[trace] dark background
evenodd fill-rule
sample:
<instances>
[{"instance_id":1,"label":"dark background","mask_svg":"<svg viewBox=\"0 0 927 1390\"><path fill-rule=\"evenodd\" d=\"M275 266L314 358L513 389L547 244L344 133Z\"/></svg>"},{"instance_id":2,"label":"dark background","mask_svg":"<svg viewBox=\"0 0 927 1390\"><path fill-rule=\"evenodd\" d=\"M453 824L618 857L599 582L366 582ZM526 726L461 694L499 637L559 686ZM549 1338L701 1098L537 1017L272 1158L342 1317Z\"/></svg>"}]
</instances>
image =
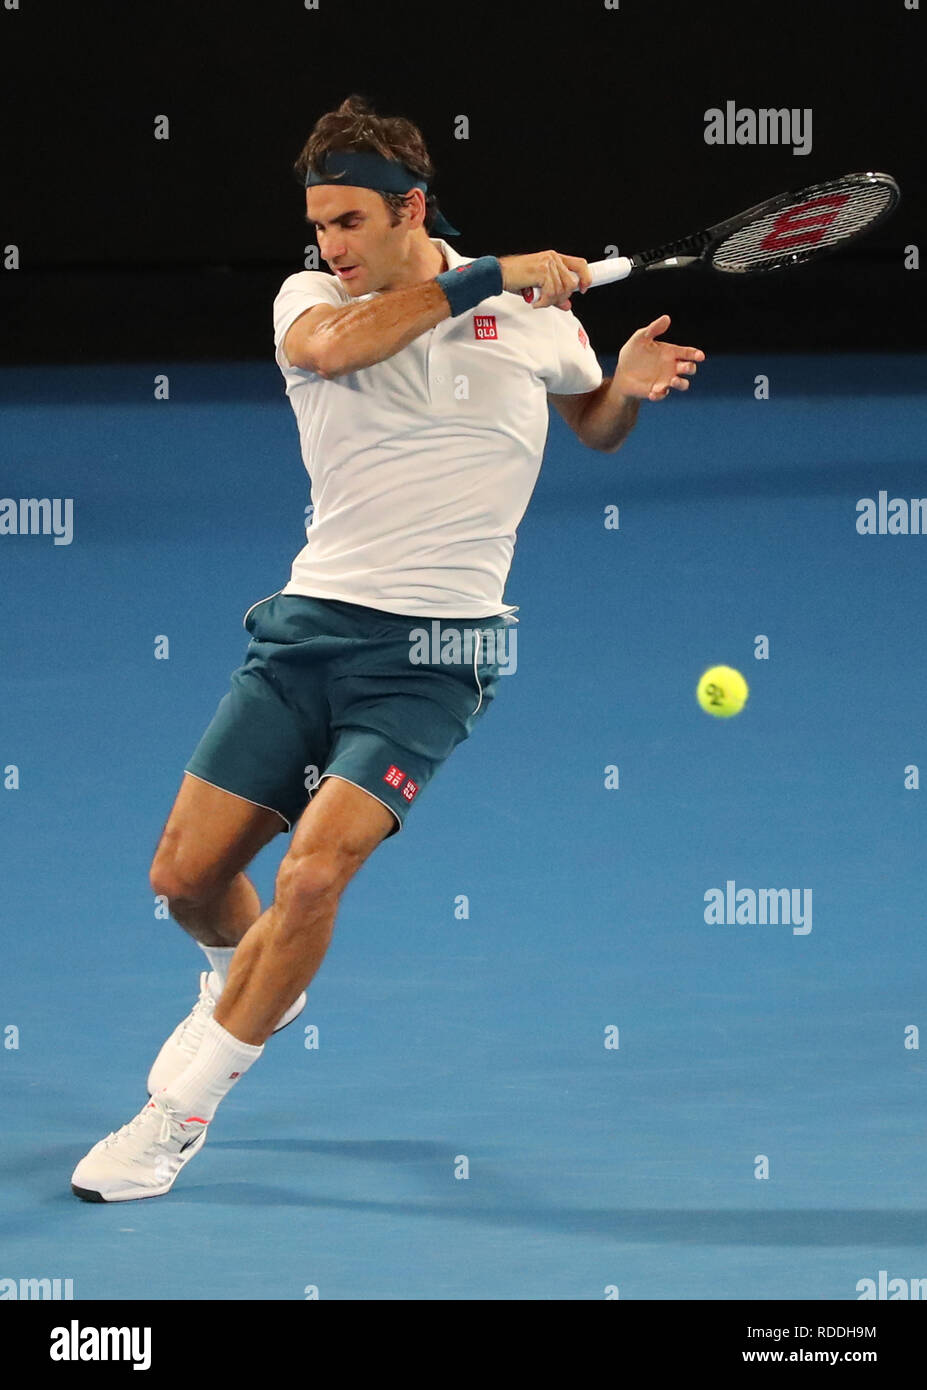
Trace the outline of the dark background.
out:
<instances>
[{"instance_id":1,"label":"dark background","mask_svg":"<svg viewBox=\"0 0 927 1390\"><path fill-rule=\"evenodd\" d=\"M271 304L283 277L303 267L304 247L312 242L292 165L316 118L355 90L371 98L381 114L404 114L421 126L438 170L434 188L450 221L463 231L453 243L465 256L552 248L598 260L611 243L627 254L695 230L774 194L852 170L886 169L902 184L903 202L895 216L853 247L807 268L750 281L703 272L666 273L595 291L576 303L599 352L613 352L633 328L664 311L673 314L675 341L694 342L707 350L895 351L920 349L923 338L923 272L903 269L904 246L923 240L924 10L906 10L904 0L785 0L775 4L622 0L615 11L594 0L555 6L476 0L454 6L410 0L324 0L308 11L301 0L128 4L124 0L20 0L20 11L0 10L0 77L5 95L0 244L20 247L21 269L0 275L3 363L272 357ZM804 158L783 147L706 146L703 112L731 99L740 106L813 108L813 148ZM170 117L170 140L153 139L155 116ZM469 116L470 139L454 139L455 116Z\"/></svg>"}]
</instances>

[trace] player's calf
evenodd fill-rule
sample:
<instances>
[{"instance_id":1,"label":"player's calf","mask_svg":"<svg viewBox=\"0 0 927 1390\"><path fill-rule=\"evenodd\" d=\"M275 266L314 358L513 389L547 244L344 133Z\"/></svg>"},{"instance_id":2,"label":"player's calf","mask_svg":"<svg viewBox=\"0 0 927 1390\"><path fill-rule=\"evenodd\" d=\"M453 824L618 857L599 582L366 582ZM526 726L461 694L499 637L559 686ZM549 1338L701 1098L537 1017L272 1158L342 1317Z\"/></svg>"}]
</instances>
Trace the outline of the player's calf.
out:
<instances>
[{"instance_id":1,"label":"player's calf","mask_svg":"<svg viewBox=\"0 0 927 1390\"><path fill-rule=\"evenodd\" d=\"M332 938L339 901L346 884L362 863L362 857L350 852L328 849L305 854L288 854L278 872L274 903L252 928L235 953L224 990L213 1017L234 1035L252 1043L263 1043L296 994L305 989L317 973Z\"/></svg>"}]
</instances>

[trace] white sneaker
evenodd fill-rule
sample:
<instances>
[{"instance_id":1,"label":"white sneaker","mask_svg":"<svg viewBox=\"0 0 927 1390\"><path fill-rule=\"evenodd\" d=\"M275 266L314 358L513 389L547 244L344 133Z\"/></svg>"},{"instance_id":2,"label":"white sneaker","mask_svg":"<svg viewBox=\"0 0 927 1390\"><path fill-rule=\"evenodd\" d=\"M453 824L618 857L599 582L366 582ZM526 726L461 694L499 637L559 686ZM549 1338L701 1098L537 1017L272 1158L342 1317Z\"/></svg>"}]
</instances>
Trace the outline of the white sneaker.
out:
<instances>
[{"instance_id":1,"label":"white sneaker","mask_svg":"<svg viewBox=\"0 0 927 1390\"><path fill-rule=\"evenodd\" d=\"M191 1063L199 1048L205 1025L212 1015L221 993L220 977L213 971L200 974L200 995L192 1011L176 1028L163 1045L149 1073L147 1087L149 1097L167 1087ZM304 990L299 997L283 1016L273 1031L279 1031L293 1021L305 1007L308 998Z\"/></svg>"},{"instance_id":2,"label":"white sneaker","mask_svg":"<svg viewBox=\"0 0 927 1390\"><path fill-rule=\"evenodd\" d=\"M183 1118L156 1098L151 1100L133 1120L95 1145L79 1163L72 1174L71 1187L74 1194L87 1201L96 1202L126 1201L161 1195L169 1190L181 1169L199 1150L205 1141L208 1123L194 1116Z\"/></svg>"}]
</instances>

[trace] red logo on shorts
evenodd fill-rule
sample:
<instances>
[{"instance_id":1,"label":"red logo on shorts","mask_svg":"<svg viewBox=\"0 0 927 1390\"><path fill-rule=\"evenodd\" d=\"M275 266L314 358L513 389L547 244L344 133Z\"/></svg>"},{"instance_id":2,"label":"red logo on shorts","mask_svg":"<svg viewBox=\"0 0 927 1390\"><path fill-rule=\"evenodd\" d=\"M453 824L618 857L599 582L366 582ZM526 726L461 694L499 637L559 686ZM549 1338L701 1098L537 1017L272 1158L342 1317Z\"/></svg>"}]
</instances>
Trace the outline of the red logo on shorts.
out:
<instances>
[{"instance_id":1,"label":"red logo on shorts","mask_svg":"<svg viewBox=\"0 0 927 1390\"><path fill-rule=\"evenodd\" d=\"M404 772L396 767L395 765L391 765L384 776L383 780L394 788L399 788L406 776Z\"/></svg>"},{"instance_id":2,"label":"red logo on shorts","mask_svg":"<svg viewBox=\"0 0 927 1390\"><path fill-rule=\"evenodd\" d=\"M580 326L578 332L578 338L582 346L584 347L588 346L589 341L588 336L582 326Z\"/></svg>"},{"instance_id":3,"label":"red logo on shorts","mask_svg":"<svg viewBox=\"0 0 927 1390\"><path fill-rule=\"evenodd\" d=\"M418 790L418 786L410 778L406 783L402 790L402 795L407 801L411 802Z\"/></svg>"},{"instance_id":4,"label":"red logo on shorts","mask_svg":"<svg viewBox=\"0 0 927 1390\"><path fill-rule=\"evenodd\" d=\"M498 337L496 323L496 316L492 315L474 315L474 322L475 338L482 340L497 340Z\"/></svg>"}]
</instances>

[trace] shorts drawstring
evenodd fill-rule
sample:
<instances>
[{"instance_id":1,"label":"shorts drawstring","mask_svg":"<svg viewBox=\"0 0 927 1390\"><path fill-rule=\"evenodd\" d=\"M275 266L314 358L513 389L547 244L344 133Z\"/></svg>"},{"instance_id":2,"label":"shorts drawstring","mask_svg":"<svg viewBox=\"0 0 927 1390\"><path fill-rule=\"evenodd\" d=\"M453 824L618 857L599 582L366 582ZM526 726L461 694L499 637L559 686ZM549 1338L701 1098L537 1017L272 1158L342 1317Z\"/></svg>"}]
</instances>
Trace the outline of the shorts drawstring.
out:
<instances>
[{"instance_id":1,"label":"shorts drawstring","mask_svg":"<svg viewBox=\"0 0 927 1390\"><path fill-rule=\"evenodd\" d=\"M471 713L471 718L476 714L480 707L482 702L483 694L482 688L477 669L479 655L481 648L482 635L481 630L476 629L476 642L474 652L474 674L479 692L479 700L476 707Z\"/></svg>"}]
</instances>

